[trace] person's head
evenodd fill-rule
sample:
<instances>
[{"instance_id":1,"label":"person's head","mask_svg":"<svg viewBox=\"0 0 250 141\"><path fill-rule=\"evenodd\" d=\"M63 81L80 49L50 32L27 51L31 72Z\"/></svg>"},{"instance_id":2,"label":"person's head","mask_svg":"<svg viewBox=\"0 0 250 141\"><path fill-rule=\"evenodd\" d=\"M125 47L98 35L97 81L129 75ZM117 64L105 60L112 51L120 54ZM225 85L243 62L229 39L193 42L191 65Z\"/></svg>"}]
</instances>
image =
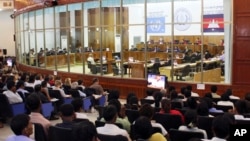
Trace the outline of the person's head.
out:
<instances>
[{"instance_id":1,"label":"person's head","mask_svg":"<svg viewBox=\"0 0 250 141\"><path fill-rule=\"evenodd\" d=\"M235 102L234 107L235 105L235 110L237 114L241 114L241 115L250 112L248 110L248 106L247 101L243 100L239 100Z\"/></svg>"},{"instance_id":2,"label":"person's head","mask_svg":"<svg viewBox=\"0 0 250 141\"><path fill-rule=\"evenodd\" d=\"M116 107L113 105L107 105L104 109L103 113L103 117L107 123L115 123L117 116L118 116Z\"/></svg>"},{"instance_id":3,"label":"person's head","mask_svg":"<svg viewBox=\"0 0 250 141\"><path fill-rule=\"evenodd\" d=\"M36 92L40 92L41 90L41 86L42 85L39 84L35 85L34 90Z\"/></svg>"},{"instance_id":4,"label":"person's head","mask_svg":"<svg viewBox=\"0 0 250 141\"><path fill-rule=\"evenodd\" d=\"M99 79L97 78L93 78L92 80L92 84L97 83L98 84L99 83Z\"/></svg>"},{"instance_id":5,"label":"person's head","mask_svg":"<svg viewBox=\"0 0 250 141\"><path fill-rule=\"evenodd\" d=\"M23 135L29 137L33 132L33 127L31 122L30 121L30 117L28 115L24 114L21 114L14 116L11 121L10 125L11 129L14 133L16 135Z\"/></svg>"},{"instance_id":6,"label":"person's head","mask_svg":"<svg viewBox=\"0 0 250 141\"><path fill-rule=\"evenodd\" d=\"M71 89L77 89L78 87L78 83L77 82L73 82L72 84L71 82Z\"/></svg>"},{"instance_id":7,"label":"person's head","mask_svg":"<svg viewBox=\"0 0 250 141\"><path fill-rule=\"evenodd\" d=\"M153 129L152 125L150 121L151 120L146 117L142 116L141 116L135 120L134 126L134 130L136 138L145 139L145 140L151 137L152 133L153 133Z\"/></svg>"},{"instance_id":8,"label":"person's head","mask_svg":"<svg viewBox=\"0 0 250 141\"><path fill-rule=\"evenodd\" d=\"M64 84L68 86L71 86L71 78L67 77L69 78L65 78Z\"/></svg>"},{"instance_id":9,"label":"person's head","mask_svg":"<svg viewBox=\"0 0 250 141\"><path fill-rule=\"evenodd\" d=\"M16 85L16 89L23 88L24 88L24 82L25 81L19 80Z\"/></svg>"},{"instance_id":10,"label":"person's head","mask_svg":"<svg viewBox=\"0 0 250 141\"><path fill-rule=\"evenodd\" d=\"M231 94L232 96L232 89L227 89L225 93L230 96Z\"/></svg>"},{"instance_id":11,"label":"person's head","mask_svg":"<svg viewBox=\"0 0 250 141\"><path fill-rule=\"evenodd\" d=\"M120 93L118 90L110 90L108 97L108 101L109 101L113 99L119 99Z\"/></svg>"},{"instance_id":12,"label":"person's head","mask_svg":"<svg viewBox=\"0 0 250 141\"><path fill-rule=\"evenodd\" d=\"M224 101L229 101L230 99L228 94L226 93L225 93L221 95L221 100Z\"/></svg>"},{"instance_id":13,"label":"person's head","mask_svg":"<svg viewBox=\"0 0 250 141\"><path fill-rule=\"evenodd\" d=\"M126 99L126 103L129 104L130 102L129 101L130 97L135 96L136 96L135 93L131 92L129 93L128 94Z\"/></svg>"},{"instance_id":14,"label":"person's head","mask_svg":"<svg viewBox=\"0 0 250 141\"><path fill-rule=\"evenodd\" d=\"M204 97L206 97L212 99L212 95L209 91L208 93L205 93Z\"/></svg>"},{"instance_id":15,"label":"person's head","mask_svg":"<svg viewBox=\"0 0 250 141\"><path fill-rule=\"evenodd\" d=\"M77 81L78 85L83 85L83 80L78 79L80 80Z\"/></svg>"},{"instance_id":16,"label":"person's head","mask_svg":"<svg viewBox=\"0 0 250 141\"><path fill-rule=\"evenodd\" d=\"M179 98L178 97L178 93L174 90L170 92L170 96L171 100Z\"/></svg>"},{"instance_id":17,"label":"person's head","mask_svg":"<svg viewBox=\"0 0 250 141\"><path fill-rule=\"evenodd\" d=\"M187 85L186 89L187 87L187 91L188 90L192 91L192 86L191 85Z\"/></svg>"},{"instance_id":18,"label":"person's head","mask_svg":"<svg viewBox=\"0 0 250 141\"><path fill-rule=\"evenodd\" d=\"M119 113L121 109L121 104L119 100L117 99L113 99L109 101L108 104L108 105L112 105L116 107L117 113Z\"/></svg>"},{"instance_id":19,"label":"person's head","mask_svg":"<svg viewBox=\"0 0 250 141\"><path fill-rule=\"evenodd\" d=\"M150 119L151 120L154 114L154 109L150 104L146 103L147 104L142 105L139 111L140 115L140 116L144 116Z\"/></svg>"},{"instance_id":20,"label":"person's head","mask_svg":"<svg viewBox=\"0 0 250 141\"><path fill-rule=\"evenodd\" d=\"M220 115L216 116L213 120L212 125L212 130L214 134L214 136L219 138L226 139L229 137L230 129L230 124L232 124L232 119L226 115Z\"/></svg>"},{"instance_id":21,"label":"person's head","mask_svg":"<svg viewBox=\"0 0 250 141\"><path fill-rule=\"evenodd\" d=\"M194 109L198 108L197 107L197 102L195 98L193 97L189 97L187 100L187 104L189 108Z\"/></svg>"},{"instance_id":22,"label":"person's head","mask_svg":"<svg viewBox=\"0 0 250 141\"><path fill-rule=\"evenodd\" d=\"M162 109L163 109L165 113L169 113L171 109L171 101L168 99L162 99L161 103Z\"/></svg>"},{"instance_id":23,"label":"person's head","mask_svg":"<svg viewBox=\"0 0 250 141\"><path fill-rule=\"evenodd\" d=\"M154 92L152 89L147 89L146 93L148 97L149 96L152 96Z\"/></svg>"},{"instance_id":24,"label":"person's head","mask_svg":"<svg viewBox=\"0 0 250 141\"><path fill-rule=\"evenodd\" d=\"M210 89L212 93L216 93L217 91L217 86L216 85L212 85Z\"/></svg>"},{"instance_id":25,"label":"person's head","mask_svg":"<svg viewBox=\"0 0 250 141\"><path fill-rule=\"evenodd\" d=\"M76 98L72 100L71 103L73 105L75 113L76 112L80 112L82 110L83 104L83 100L80 98Z\"/></svg>"},{"instance_id":26,"label":"person's head","mask_svg":"<svg viewBox=\"0 0 250 141\"><path fill-rule=\"evenodd\" d=\"M62 106L61 104L60 111L60 115L64 123L65 121L69 122L73 121L75 118L76 117L75 114L74 108L72 104L63 104Z\"/></svg>"},{"instance_id":27,"label":"person's head","mask_svg":"<svg viewBox=\"0 0 250 141\"><path fill-rule=\"evenodd\" d=\"M42 89L43 88L47 87L47 81L42 81L41 84Z\"/></svg>"},{"instance_id":28,"label":"person's head","mask_svg":"<svg viewBox=\"0 0 250 141\"><path fill-rule=\"evenodd\" d=\"M181 94L185 95L185 91L188 89L185 87L181 87L181 91L180 89Z\"/></svg>"},{"instance_id":29,"label":"person's head","mask_svg":"<svg viewBox=\"0 0 250 141\"><path fill-rule=\"evenodd\" d=\"M202 103L198 104L197 109L197 114L200 116L208 116L209 114L209 109L207 103L205 101L201 101L201 102Z\"/></svg>"},{"instance_id":30,"label":"person's head","mask_svg":"<svg viewBox=\"0 0 250 141\"><path fill-rule=\"evenodd\" d=\"M250 92L249 92L245 94L245 100L250 101Z\"/></svg>"},{"instance_id":31,"label":"person's head","mask_svg":"<svg viewBox=\"0 0 250 141\"><path fill-rule=\"evenodd\" d=\"M71 131L72 135L71 133L72 137L72 140L77 141L97 141L97 131L95 125L91 122L87 120L85 121L83 121L75 124L72 128L72 133Z\"/></svg>"},{"instance_id":32,"label":"person's head","mask_svg":"<svg viewBox=\"0 0 250 141\"><path fill-rule=\"evenodd\" d=\"M34 94L32 94L28 96L26 100L26 104L27 106L31 111L32 112L40 112L41 106L41 101L38 95Z\"/></svg>"},{"instance_id":33,"label":"person's head","mask_svg":"<svg viewBox=\"0 0 250 141\"><path fill-rule=\"evenodd\" d=\"M204 101L207 105L208 109L212 108L213 106L214 108L213 101L212 99L207 97L203 97L202 100L203 103Z\"/></svg>"},{"instance_id":34,"label":"person's head","mask_svg":"<svg viewBox=\"0 0 250 141\"><path fill-rule=\"evenodd\" d=\"M197 115L196 111L192 110L187 110L189 111L186 111L184 115L185 121L185 125L189 128L191 128L196 127L197 119Z\"/></svg>"},{"instance_id":35,"label":"person's head","mask_svg":"<svg viewBox=\"0 0 250 141\"><path fill-rule=\"evenodd\" d=\"M55 87L61 87L62 85L62 84L60 80L56 80L55 83Z\"/></svg>"},{"instance_id":36,"label":"person's head","mask_svg":"<svg viewBox=\"0 0 250 141\"><path fill-rule=\"evenodd\" d=\"M185 97L187 98L191 97L191 91L190 90L186 90L185 93Z\"/></svg>"},{"instance_id":37,"label":"person's head","mask_svg":"<svg viewBox=\"0 0 250 141\"><path fill-rule=\"evenodd\" d=\"M7 82L7 89L11 91L15 92L16 89L15 82L11 80Z\"/></svg>"},{"instance_id":38,"label":"person's head","mask_svg":"<svg viewBox=\"0 0 250 141\"><path fill-rule=\"evenodd\" d=\"M162 99L163 95L160 91L156 91L154 94L155 103L155 107L160 107L160 103Z\"/></svg>"}]
</instances>

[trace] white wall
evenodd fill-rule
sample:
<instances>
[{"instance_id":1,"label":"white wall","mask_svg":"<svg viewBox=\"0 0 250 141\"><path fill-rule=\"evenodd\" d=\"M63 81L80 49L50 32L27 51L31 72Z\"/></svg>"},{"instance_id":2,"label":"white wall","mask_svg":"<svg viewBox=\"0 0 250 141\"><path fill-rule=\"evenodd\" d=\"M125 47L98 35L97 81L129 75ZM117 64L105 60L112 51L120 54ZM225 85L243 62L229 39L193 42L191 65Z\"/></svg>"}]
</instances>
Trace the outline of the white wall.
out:
<instances>
[{"instance_id":1,"label":"white wall","mask_svg":"<svg viewBox=\"0 0 250 141\"><path fill-rule=\"evenodd\" d=\"M4 11L0 11L0 42L0 49L7 49L7 55L10 56L15 56L15 43L13 39L14 31L14 19L12 19L11 20L10 15L13 14L13 10L6 10Z\"/></svg>"}]
</instances>

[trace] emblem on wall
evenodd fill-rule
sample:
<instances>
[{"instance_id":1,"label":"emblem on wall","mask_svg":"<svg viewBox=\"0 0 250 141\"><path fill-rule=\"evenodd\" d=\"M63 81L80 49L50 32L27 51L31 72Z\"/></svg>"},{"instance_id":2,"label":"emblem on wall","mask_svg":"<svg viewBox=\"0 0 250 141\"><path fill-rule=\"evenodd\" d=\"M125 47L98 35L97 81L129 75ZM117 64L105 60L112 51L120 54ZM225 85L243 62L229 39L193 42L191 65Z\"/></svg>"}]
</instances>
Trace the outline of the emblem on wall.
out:
<instances>
[{"instance_id":1,"label":"emblem on wall","mask_svg":"<svg viewBox=\"0 0 250 141\"><path fill-rule=\"evenodd\" d=\"M177 23L174 25L175 29L176 29L180 31L185 31L190 28L191 24L190 23L192 20L192 16L190 12L189 13L188 9L184 8L179 8L175 11L174 16L174 23Z\"/></svg>"}]
</instances>

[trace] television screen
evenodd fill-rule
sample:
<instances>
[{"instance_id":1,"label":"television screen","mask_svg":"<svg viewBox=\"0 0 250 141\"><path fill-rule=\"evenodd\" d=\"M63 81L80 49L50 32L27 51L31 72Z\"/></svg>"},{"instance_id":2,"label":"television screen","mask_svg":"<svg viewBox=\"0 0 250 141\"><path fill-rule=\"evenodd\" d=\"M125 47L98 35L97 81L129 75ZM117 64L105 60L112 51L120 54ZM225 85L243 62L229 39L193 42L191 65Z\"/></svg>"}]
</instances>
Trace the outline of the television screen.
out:
<instances>
[{"instance_id":1,"label":"television screen","mask_svg":"<svg viewBox=\"0 0 250 141\"><path fill-rule=\"evenodd\" d=\"M161 89L165 88L166 82L167 84L167 77L165 75L153 74L148 74L147 80L148 82L148 87L150 88L154 88Z\"/></svg>"},{"instance_id":2,"label":"television screen","mask_svg":"<svg viewBox=\"0 0 250 141\"><path fill-rule=\"evenodd\" d=\"M114 52L116 53L112 53L112 55L113 59L118 60L122 59L121 58L120 52Z\"/></svg>"},{"instance_id":3,"label":"television screen","mask_svg":"<svg viewBox=\"0 0 250 141\"><path fill-rule=\"evenodd\" d=\"M7 65L11 67L12 67L12 63L13 63L11 58L7 58Z\"/></svg>"}]
</instances>

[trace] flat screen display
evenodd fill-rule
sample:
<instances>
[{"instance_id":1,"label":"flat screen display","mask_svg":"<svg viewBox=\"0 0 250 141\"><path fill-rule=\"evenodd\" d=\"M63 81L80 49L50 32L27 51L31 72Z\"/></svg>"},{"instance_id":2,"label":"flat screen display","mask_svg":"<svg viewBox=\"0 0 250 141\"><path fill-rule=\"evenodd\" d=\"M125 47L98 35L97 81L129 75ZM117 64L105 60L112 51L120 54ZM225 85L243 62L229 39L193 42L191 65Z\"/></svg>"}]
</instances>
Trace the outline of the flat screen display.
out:
<instances>
[{"instance_id":1,"label":"flat screen display","mask_svg":"<svg viewBox=\"0 0 250 141\"><path fill-rule=\"evenodd\" d=\"M148 74L147 80L148 82L148 86L149 88L164 89L167 82L167 77L164 75L152 74Z\"/></svg>"},{"instance_id":2,"label":"flat screen display","mask_svg":"<svg viewBox=\"0 0 250 141\"><path fill-rule=\"evenodd\" d=\"M11 67L12 67L12 63L13 63L11 58L7 58L7 65Z\"/></svg>"}]
</instances>

